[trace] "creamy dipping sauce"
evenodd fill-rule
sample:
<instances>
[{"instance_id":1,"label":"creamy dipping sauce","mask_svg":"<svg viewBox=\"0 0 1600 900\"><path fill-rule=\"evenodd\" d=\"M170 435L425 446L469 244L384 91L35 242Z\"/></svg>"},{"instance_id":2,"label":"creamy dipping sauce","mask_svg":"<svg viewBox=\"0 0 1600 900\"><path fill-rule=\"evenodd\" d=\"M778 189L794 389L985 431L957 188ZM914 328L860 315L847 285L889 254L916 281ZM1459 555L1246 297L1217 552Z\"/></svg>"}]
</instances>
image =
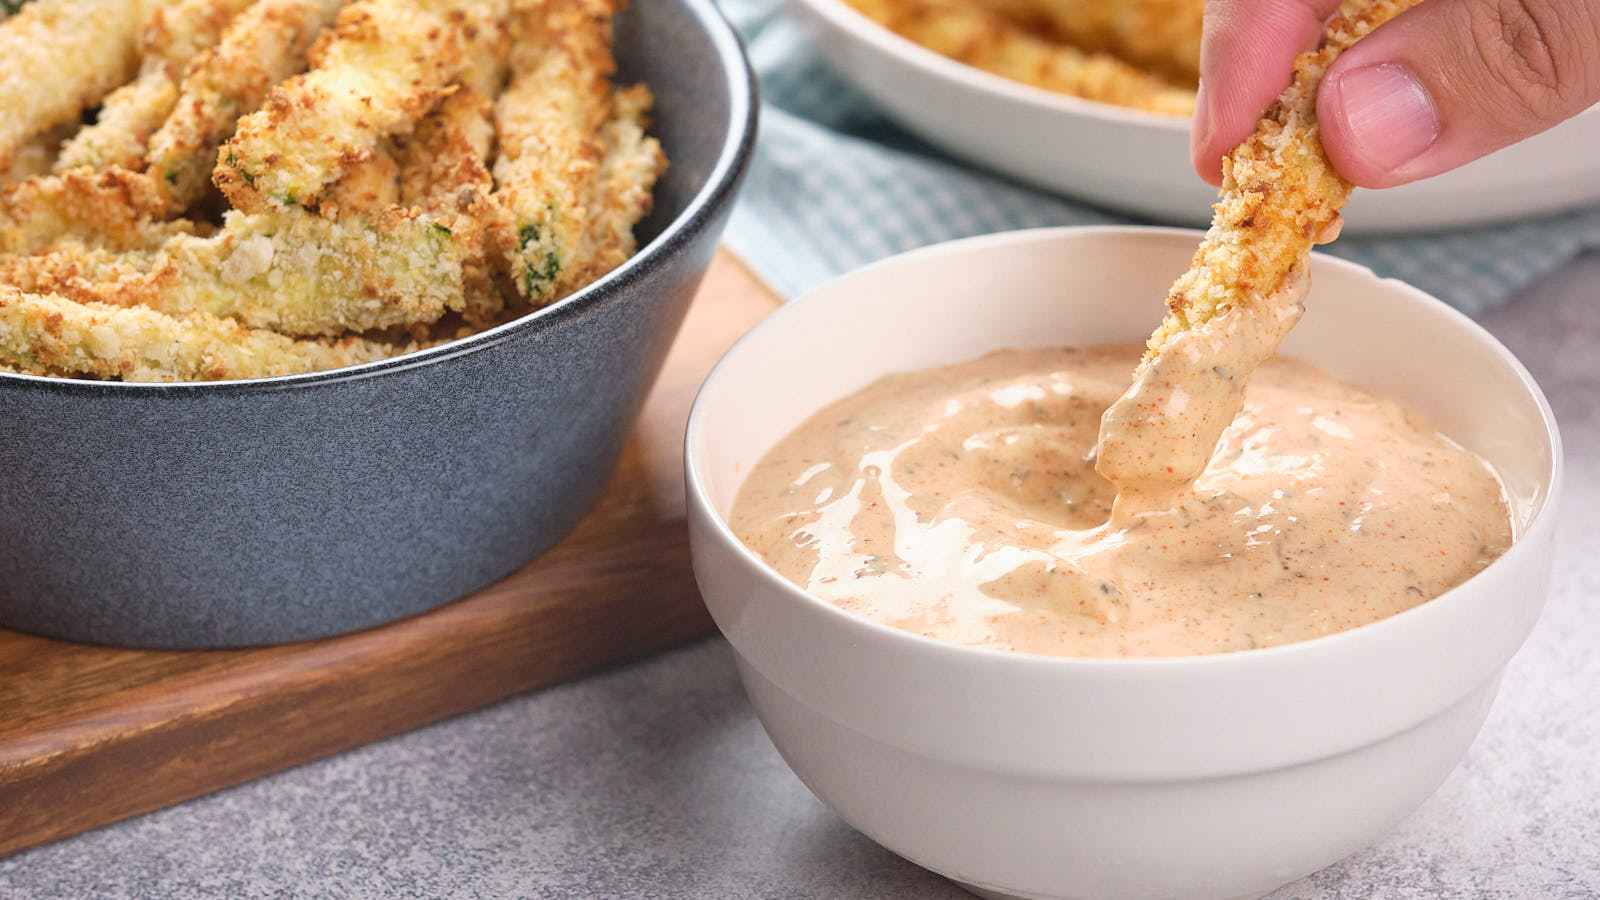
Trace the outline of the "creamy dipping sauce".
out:
<instances>
[{"instance_id":1,"label":"creamy dipping sauce","mask_svg":"<svg viewBox=\"0 0 1600 900\"><path fill-rule=\"evenodd\" d=\"M1232 651L1299 641L1369 623L1422 603L1477 573L1511 544L1511 521L1501 484L1488 466L1389 401L1337 381L1304 362L1269 359L1251 376L1240 414L1226 429L1198 479L1112 510L1117 490L1094 469L1101 415L1127 388L1142 347L1120 346L1000 352L957 365L887 377L819 412L776 445L750 473L734 502L729 522L739 537L793 583L840 607L891 626L955 643L1058 656L1160 657Z\"/></svg>"}]
</instances>

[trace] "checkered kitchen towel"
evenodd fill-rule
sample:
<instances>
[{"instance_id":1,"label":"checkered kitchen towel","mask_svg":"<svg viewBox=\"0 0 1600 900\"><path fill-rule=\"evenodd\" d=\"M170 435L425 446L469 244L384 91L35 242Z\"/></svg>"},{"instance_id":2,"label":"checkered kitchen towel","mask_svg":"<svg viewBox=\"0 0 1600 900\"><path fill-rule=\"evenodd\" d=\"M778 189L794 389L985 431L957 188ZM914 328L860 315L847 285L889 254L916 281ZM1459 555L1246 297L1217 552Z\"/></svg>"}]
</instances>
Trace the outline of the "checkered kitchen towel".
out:
<instances>
[{"instance_id":1,"label":"checkered kitchen towel","mask_svg":"<svg viewBox=\"0 0 1600 900\"><path fill-rule=\"evenodd\" d=\"M728 229L726 242L755 272L784 297L794 297L842 273L886 256L931 243L984 233L1039 226L1135 223L1139 220L1062 199L965 167L892 124L870 101L842 80L807 46L779 0L720 0L724 11L744 35L763 92L761 135L742 196ZM1600 248L1600 206L1512 224L1448 232L1364 240L1342 239L1325 249L1367 266L1381 275L1400 278L1473 314L1496 305L1587 249Z\"/></svg>"}]
</instances>

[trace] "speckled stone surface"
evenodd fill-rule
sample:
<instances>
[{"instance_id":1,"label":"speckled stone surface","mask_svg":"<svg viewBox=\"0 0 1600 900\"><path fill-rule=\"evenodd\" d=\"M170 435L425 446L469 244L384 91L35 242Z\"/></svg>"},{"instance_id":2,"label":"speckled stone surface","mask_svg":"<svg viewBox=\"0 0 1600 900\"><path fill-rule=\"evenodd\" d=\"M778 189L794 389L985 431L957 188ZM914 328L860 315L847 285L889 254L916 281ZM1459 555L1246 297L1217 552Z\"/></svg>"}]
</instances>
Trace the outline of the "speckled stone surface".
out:
<instances>
[{"instance_id":1,"label":"speckled stone surface","mask_svg":"<svg viewBox=\"0 0 1600 900\"><path fill-rule=\"evenodd\" d=\"M726 644L714 639L606 674L503 703L490 709L63 842L0 860L0 897L377 896L819 898L955 898L969 896L858 836L812 797L777 756L743 698ZM1569 466L1553 593L1541 622L1506 674L1500 697L1469 756L1432 799L1381 843L1272 895L1286 898L1583 898L1600 896L1600 374L1600 257L1592 254L1485 321L1518 354L1546 389L1562 428Z\"/></svg>"}]
</instances>

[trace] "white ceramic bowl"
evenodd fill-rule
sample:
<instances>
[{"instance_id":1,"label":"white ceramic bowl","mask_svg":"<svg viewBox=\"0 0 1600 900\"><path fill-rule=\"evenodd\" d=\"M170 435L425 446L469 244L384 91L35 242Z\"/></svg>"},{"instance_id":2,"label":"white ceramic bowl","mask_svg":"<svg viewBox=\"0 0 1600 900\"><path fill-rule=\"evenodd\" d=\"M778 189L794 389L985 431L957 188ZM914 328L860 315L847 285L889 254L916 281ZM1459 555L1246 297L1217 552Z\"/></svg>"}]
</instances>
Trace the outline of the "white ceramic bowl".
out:
<instances>
[{"instance_id":1,"label":"white ceramic bowl","mask_svg":"<svg viewBox=\"0 0 1600 900\"><path fill-rule=\"evenodd\" d=\"M1513 499L1517 539L1505 555L1456 590L1384 621L1303 643L1223 655L1149 660L1051 659L950 645L873 623L812 597L777 575L733 536L724 519L744 475L772 444L816 410L885 374L971 358L993 349L1138 340L1157 321L1168 284L1187 264L1199 235L1171 229L1089 228L1014 232L925 248L859 270L781 308L738 343L707 379L690 416L685 450L694 569L708 608L733 647L750 701L780 752L805 783L853 827L912 861L988 894L1035 897L1222 898L1262 893L1328 864L1376 840L1428 797L1463 756L1489 709L1503 668L1529 633L1547 592L1561 454L1555 423L1540 390L1510 353L1469 319L1413 288L1336 258L1316 257L1308 312L1284 349L1350 381L1394 396L1498 468Z\"/></svg>"},{"instance_id":2,"label":"white ceramic bowl","mask_svg":"<svg viewBox=\"0 0 1600 900\"><path fill-rule=\"evenodd\" d=\"M943 57L883 28L840 0L790 0L789 6L806 25L814 44L831 65L876 101L902 126L966 161L1036 185L1122 211L1163 221L1207 225L1217 190L1197 177L1189 162L1189 120L1070 97L1006 79ZM1345 235L1460 227L1554 212L1600 200L1600 105L1548 131L1465 166L1430 179L1381 191L1358 191L1346 211Z\"/></svg>"}]
</instances>

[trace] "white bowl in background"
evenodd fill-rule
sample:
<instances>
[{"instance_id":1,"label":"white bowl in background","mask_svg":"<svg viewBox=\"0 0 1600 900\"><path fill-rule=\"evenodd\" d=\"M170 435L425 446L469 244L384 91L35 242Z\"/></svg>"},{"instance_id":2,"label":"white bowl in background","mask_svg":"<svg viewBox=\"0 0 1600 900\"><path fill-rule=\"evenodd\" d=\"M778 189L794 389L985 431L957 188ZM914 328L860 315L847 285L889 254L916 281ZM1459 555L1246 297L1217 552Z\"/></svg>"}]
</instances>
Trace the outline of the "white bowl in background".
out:
<instances>
[{"instance_id":1,"label":"white bowl in background","mask_svg":"<svg viewBox=\"0 0 1600 900\"><path fill-rule=\"evenodd\" d=\"M820 54L905 128L972 164L1109 208L1162 221L1207 226L1217 190L1196 176L1189 162L1189 119L1076 98L1016 82L944 57L882 27L840 0L790 0L789 7L804 23ZM1345 212L1347 235L1456 228L1561 211L1600 200L1600 108L1599 104L1556 127L1463 167L1422 181L1380 191L1357 191Z\"/></svg>"},{"instance_id":2,"label":"white bowl in background","mask_svg":"<svg viewBox=\"0 0 1600 900\"><path fill-rule=\"evenodd\" d=\"M1134 660L1048 658L947 644L875 623L818 600L782 578L737 540L724 521L742 479L767 449L814 411L886 374L968 359L994 349L1141 339L1161 316L1167 286L1187 265L1199 234L1170 228L1072 228L1006 233L925 248L860 269L778 310L735 345L708 378L691 412L685 444L694 571L708 607L732 646L750 701L781 754L805 783L846 821L900 855L993 897L1220 898L1262 893L1327 865L1376 840L1426 799L1461 759L1487 714L1503 669L1532 627L1549 586L1555 497L1562 466L1557 428L1539 388L1510 353L1471 320L1408 285L1334 258L1316 256L1308 312L1283 349L1342 378L1394 397L1497 467L1511 494L1517 538L1507 553L1463 585L1414 609L1357 629L1292 645L1213 656Z\"/></svg>"}]
</instances>

